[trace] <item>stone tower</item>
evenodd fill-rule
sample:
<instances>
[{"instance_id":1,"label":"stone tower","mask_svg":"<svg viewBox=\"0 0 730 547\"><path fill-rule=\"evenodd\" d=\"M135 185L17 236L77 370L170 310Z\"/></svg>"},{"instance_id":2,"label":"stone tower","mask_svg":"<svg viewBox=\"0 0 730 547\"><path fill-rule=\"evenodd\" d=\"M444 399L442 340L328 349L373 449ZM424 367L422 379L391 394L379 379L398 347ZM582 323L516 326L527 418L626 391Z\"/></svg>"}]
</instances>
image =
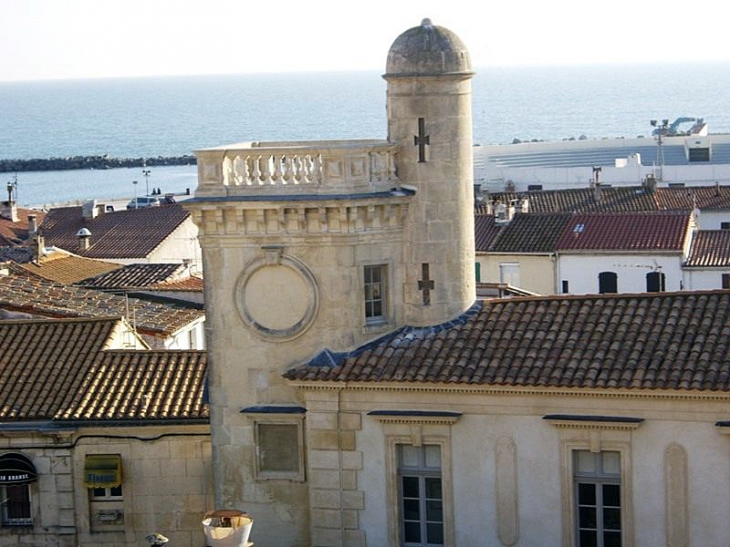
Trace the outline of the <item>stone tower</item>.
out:
<instances>
[{"instance_id":1,"label":"stone tower","mask_svg":"<svg viewBox=\"0 0 730 547\"><path fill-rule=\"evenodd\" d=\"M241 143L197 151L199 184L194 198L185 204L198 226L204 264L210 403L216 507L246 510L255 518L254 539L258 545L318 545L322 537L359 538L357 519L340 520L333 532L320 516L353 514L350 507L333 508L332 503L359 503L354 470L338 467L356 461L356 422L348 422L329 395L324 395L318 410L303 407L299 393L281 377L288 368L316 358L325 367L337 352L350 352L407 324L426 325L449 321L475 301L469 55L460 40L449 31L426 22L398 37L387 58L389 140Z\"/></svg>"},{"instance_id":2,"label":"stone tower","mask_svg":"<svg viewBox=\"0 0 730 547\"><path fill-rule=\"evenodd\" d=\"M470 306L475 300L471 83L472 72L469 54L461 40L452 32L425 19L420 26L409 29L396 39L388 54L385 78L387 83L388 140L399 146L397 169L399 180L417 190L410 208L405 255L405 322L411 325L432 325L447 321Z\"/></svg>"}]
</instances>

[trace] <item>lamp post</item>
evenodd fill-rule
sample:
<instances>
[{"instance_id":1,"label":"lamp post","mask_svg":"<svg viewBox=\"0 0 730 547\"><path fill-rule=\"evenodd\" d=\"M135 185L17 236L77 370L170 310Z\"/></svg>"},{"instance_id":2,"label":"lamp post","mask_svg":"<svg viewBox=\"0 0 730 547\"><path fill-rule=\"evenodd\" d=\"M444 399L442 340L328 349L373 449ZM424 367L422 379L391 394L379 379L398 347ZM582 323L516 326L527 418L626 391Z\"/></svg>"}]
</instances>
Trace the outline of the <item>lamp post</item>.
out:
<instances>
[{"instance_id":1,"label":"lamp post","mask_svg":"<svg viewBox=\"0 0 730 547\"><path fill-rule=\"evenodd\" d=\"M658 172L656 177L658 181L662 181L663 177L663 166L664 160L662 144L663 146L663 137L668 134L669 119L663 119L660 123L656 120L652 120L650 120L650 125L656 128L653 133L656 134L657 142L658 146L657 155Z\"/></svg>"},{"instance_id":2,"label":"lamp post","mask_svg":"<svg viewBox=\"0 0 730 547\"><path fill-rule=\"evenodd\" d=\"M134 188L134 199L135 207L133 208L137 209L138 208L137 191L137 187L138 181L134 180L135 181L132 181Z\"/></svg>"},{"instance_id":3,"label":"lamp post","mask_svg":"<svg viewBox=\"0 0 730 547\"><path fill-rule=\"evenodd\" d=\"M146 195L148 196L150 195L149 190L149 182L150 170L148 169L143 168L142 173L145 178L146 186Z\"/></svg>"}]
</instances>

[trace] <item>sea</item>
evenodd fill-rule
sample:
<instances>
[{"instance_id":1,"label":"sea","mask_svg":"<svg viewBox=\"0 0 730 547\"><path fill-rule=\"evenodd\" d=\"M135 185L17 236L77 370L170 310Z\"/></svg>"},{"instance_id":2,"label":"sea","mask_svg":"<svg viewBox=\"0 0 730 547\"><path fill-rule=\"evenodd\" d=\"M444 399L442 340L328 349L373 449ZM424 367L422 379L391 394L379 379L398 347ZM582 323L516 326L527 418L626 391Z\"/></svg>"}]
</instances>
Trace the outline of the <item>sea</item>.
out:
<instances>
[{"instance_id":1,"label":"sea","mask_svg":"<svg viewBox=\"0 0 730 547\"><path fill-rule=\"evenodd\" d=\"M0 159L21 159L100 155L131 158L184 155L203 148L238 142L378 138L386 138L385 82L378 71L355 71L351 72L259 74L18 82L0 83ZM650 119L704 118L712 133L730 133L730 65L726 63L680 64L477 68L473 82L473 135L475 144L508 144L515 140L546 140L623 138L651 135ZM5 182L17 183L17 201L24 206L41 206L92 199L127 199L159 188L162 193L194 193L197 175L195 166L153 167L146 179L141 168L125 169L0 173L0 195L5 196Z\"/></svg>"}]
</instances>

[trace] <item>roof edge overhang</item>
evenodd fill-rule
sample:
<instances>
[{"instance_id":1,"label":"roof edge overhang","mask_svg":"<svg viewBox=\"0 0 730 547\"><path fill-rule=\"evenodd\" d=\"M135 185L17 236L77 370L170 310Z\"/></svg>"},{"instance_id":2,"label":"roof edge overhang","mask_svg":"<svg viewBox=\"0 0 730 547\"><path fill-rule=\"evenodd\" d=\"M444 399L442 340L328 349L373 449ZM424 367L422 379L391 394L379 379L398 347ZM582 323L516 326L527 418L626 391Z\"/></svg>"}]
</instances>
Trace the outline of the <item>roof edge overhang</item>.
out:
<instances>
[{"instance_id":1,"label":"roof edge overhang","mask_svg":"<svg viewBox=\"0 0 730 547\"><path fill-rule=\"evenodd\" d=\"M697 390L589 388L520 387L487 385L479 385L452 383L412 382L348 382L305 380L288 380L289 385L301 390L318 391L326 390L343 391L418 392L456 393L460 394L502 396L541 396L628 399L660 399L722 401L730 401L730 390L726 391Z\"/></svg>"}]
</instances>

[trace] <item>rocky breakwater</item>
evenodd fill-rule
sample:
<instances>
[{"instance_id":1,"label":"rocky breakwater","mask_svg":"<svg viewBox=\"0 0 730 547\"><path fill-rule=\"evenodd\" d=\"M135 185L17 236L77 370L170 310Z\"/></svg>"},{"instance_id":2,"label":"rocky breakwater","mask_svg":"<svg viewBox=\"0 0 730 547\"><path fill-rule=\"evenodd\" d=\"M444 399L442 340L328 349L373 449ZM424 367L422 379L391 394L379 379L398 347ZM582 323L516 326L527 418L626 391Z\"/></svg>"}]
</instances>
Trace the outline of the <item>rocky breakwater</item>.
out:
<instances>
[{"instance_id":1,"label":"rocky breakwater","mask_svg":"<svg viewBox=\"0 0 730 547\"><path fill-rule=\"evenodd\" d=\"M0 160L0 172L54 171L82 169L109 169L122 168L191 165L196 165L196 158L191 155L145 158L116 158L104 155L102 156L76 156L63 158L15 159L8 159Z\"/></svg>"}]
</instances>

